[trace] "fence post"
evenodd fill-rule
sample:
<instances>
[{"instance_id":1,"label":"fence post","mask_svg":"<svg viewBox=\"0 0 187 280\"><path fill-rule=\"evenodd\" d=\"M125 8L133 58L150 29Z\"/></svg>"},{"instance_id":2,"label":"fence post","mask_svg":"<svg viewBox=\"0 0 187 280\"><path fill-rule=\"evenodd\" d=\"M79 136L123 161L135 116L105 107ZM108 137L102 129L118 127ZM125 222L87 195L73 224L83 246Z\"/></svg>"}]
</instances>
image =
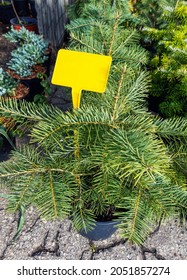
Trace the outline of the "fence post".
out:
<instances>
[{"instance_id":1,"label":"fence post","mask_svg":"<svg viewBox=\"0 0 187 280\"><path fill-rule=\"evenodd\" d=\"M35 5L37 12L38 25L39 31L44 37L46 39L51 43L54 48L57 48L62 44L65 33L65 25L67 20L66 11L66 6L70 4L72 0L35 0Z\"/></svg>"}]
</instances>

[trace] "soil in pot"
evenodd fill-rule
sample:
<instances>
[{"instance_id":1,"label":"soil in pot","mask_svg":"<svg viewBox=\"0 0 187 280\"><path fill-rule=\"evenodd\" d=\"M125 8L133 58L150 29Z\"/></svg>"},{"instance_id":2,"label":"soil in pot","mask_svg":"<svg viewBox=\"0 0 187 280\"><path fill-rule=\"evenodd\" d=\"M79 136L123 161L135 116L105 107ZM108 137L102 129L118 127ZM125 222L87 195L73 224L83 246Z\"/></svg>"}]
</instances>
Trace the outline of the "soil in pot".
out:
<instances>
[{"instance_id":1,"label":"soil in pot","mask_svg":"<svg viewBox=\"0 0 187 280\"><path fill-rule=\"evenodd\" d=\"M29 88L27 84L20 82L17 86L15 90L15 91L14 95L3 95L2 98L7 98L21 100L21 99L25 99L26 97L29 93Z\"/></svg>"},{"instance_id":2,"label":"soil in pot","mask_svg":"<svg viewBox=\"0 0 187 280\"><path fill-rule=\"evenodd\" d=\"M28 95L23 98L28 101L32 101L34 100L34 96L43 92L44 89L42 85L41 84L41 79L37 77L38 73L42 73L42 74L46 73L46 67L41 65L35 65L34 67L33 65L33 70L31 75L27 77L21 77L13 71L9 69L7 69L7 72L15 79L19 80L26 85L29 89L29 93Z\"/></svg>"},{"instance_id":3,"label":"soil in pot","mask_svg":"<svg viewBox=\"0 0 187 280\"><path fill-rule=\"evenodd\" d=\"M25 99L29 93L29 87L26 85L22 83L19 83L16 89L16 93L15 95L10 97L10 98L15 99L20 99L18 100L22 99Z\"/></svg>"},{"instance_id":4,"label":"soil in pot","mask_svg":"<svg viewBox=\"0 0 187 280\"><path fill-rule=\"evenodd\" d=\"M27 81L34 78L37 78L38 73L40 73L45 74L46 72L46 67L43 65L41 65L37 64L39 65L34 65L32 68L32 74L26 77L21 77L13 71L10 69L9 68L5 70L9 73L9 75L15 79L22 81Z\"/></svg>"}]
</instances>

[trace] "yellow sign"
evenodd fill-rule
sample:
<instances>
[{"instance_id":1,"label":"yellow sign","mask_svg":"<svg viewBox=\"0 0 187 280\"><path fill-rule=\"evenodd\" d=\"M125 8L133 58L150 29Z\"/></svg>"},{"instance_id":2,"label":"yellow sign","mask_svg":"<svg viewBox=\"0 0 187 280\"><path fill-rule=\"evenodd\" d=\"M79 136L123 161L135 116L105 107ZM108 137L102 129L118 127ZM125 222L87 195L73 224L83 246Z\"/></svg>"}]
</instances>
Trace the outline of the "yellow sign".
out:
<instances>
[{"instance_id":1,"label":"yellow sign","mask_svg":"<svg viewBox=\"0 0 187 280\"><path fill-rule=\"evenodd\" d=\"M104 93L105 92L112 59L110 56L101 55L82 52L73 51L61 49L58 53L53 74L51 83L56 85L70 87L72 88L72 94L73 108L79 108L80 104L81 94L82 90Z\"/></svg>"}]
</instances>

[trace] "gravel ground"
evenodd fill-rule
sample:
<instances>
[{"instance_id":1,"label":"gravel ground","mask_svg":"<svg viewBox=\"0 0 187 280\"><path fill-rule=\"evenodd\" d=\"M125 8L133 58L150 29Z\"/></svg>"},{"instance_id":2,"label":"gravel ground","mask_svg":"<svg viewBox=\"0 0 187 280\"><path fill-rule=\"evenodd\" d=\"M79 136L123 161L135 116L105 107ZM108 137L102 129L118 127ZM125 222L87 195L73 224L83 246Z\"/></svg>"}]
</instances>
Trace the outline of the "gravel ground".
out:
<instances>
[{"instance_id":1,"label":"gravel ground","mask_svg":"<svg viewBox=\"0 0 187 280\"><path fill-rule=\"evenodd\" d=\"M187 249L186 245L187 241L187 227L180 227L177 221L171 221L160 226L147 240L143 246L139 247L131 244L127 241L121 238L118 231L109 238L105 240L91 241L77 233L72 227L70 220L60 221L53 221L51 222L42 220L34 209L30 208L26 213L24 225L20 235L15 239L19 218L19 214L12 214L5 212L6 199L0 198L0 259L3 260L187 260Z\"/></svg>"}]
</instances>

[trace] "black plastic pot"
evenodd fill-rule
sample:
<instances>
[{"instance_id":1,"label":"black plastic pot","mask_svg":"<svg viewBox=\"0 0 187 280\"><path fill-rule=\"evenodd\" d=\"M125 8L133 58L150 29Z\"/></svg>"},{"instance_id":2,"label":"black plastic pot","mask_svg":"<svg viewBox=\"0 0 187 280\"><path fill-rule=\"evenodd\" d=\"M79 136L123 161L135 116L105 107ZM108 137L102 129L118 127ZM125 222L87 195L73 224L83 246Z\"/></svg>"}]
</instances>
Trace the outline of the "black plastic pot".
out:
<instances>
[{"instance_id":1,"label":"black plastic pot","mask_svg":"<svg viewBox=\"0 0 187 280\"><path fill-rule=\"evenodd\" d=\"M28 2L28 0L14 0L14 2L15 8L19 16L29 16L30 14Z\"/></svg>"},{"instance_id":2,"label":"black plastic pot","mask_svg":"<svg viewBox=\"0 0 187 280\"><path fill-rule=\"evenodd\" d=\"M0 5L0 21L4 23L9 23L11 18L13 18L15 16L11 3L7 5ZM6 1L9 2L11 1Z\"/></svg>"},{"instance_id":3,"label":"black plastic pot","mask_svg":"<svg viewBox=\"0 0 187 280\"><path fill-rule=\"evenodd\" d=\"M27 101L34 101L34 99L35 95L40 94L42 93L44 89L42 85L41 84L41 79L37 78L31 78L33 79L22 80L20 81L25 82L23 83L29 87L29 93L24 99Z\"/></svg>"},{"instance_id":4,"label":"black plastic pot","mask_svg":"<svg viewBox=\"0 0 187 280\"><path fill-rule=\"evenodd\" d=\"M50 72L51 58L52 53L52 49L49 47L47 51L46 58L47 56L47 60L42 64L46 67L46 74L49 78Z\"/></svg>"},{"instance_id":5,"label":"black plastic pot","mask_svg":"<svg viewBox=\"0 0 187 280\"><path fill-rule=\"evenodd\" d=\"M106 222L96 222L96 225L94 229L88 232L83 231L85 230L80 231L80 234L85 237L89 239L94 241L107 239L108 238L117 230L116 225L120 223L117 221L108 221Z\"/></svg>"}]
</instances>

